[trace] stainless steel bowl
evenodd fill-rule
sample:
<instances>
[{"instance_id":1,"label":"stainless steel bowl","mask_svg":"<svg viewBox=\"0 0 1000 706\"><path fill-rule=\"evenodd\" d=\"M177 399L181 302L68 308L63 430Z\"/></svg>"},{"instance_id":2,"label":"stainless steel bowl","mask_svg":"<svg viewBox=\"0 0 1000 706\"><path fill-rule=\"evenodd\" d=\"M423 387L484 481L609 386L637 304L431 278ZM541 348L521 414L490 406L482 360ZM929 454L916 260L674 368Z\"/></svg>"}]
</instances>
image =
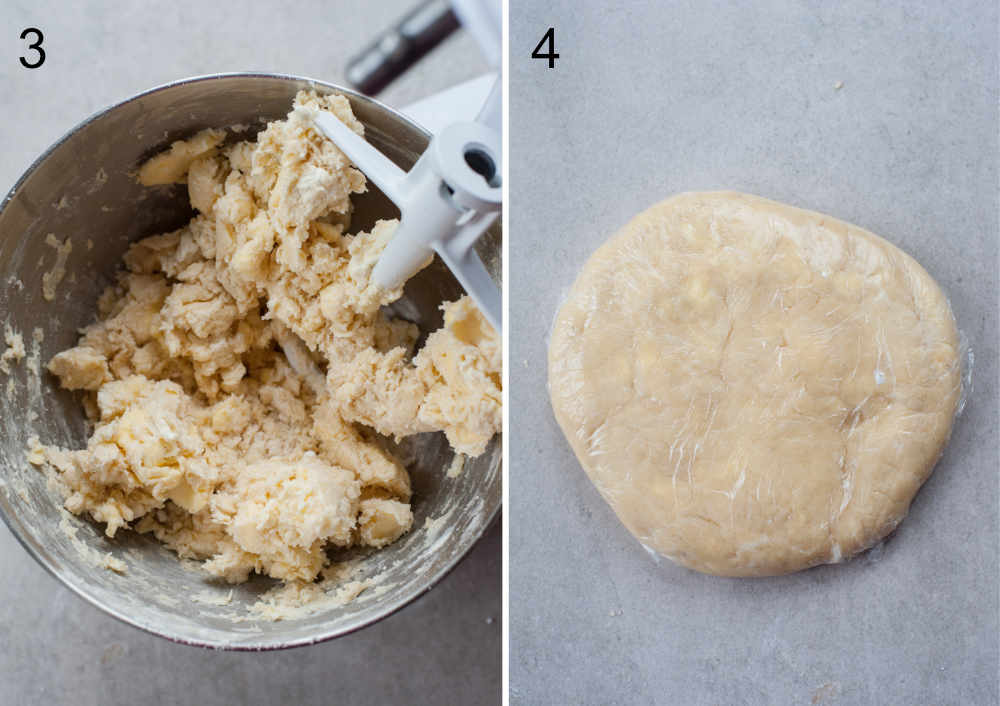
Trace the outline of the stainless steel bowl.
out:
<instances>
[{"instance_id":1,"label":"stainless steel bowl","mask_svg":"<svg viewBox=\"0 0 1000 706\"><path fill-rule=\"evenodd\" d=\"M77 126L36 160L0 205L0 320L23 334L30 351L34 345L41 375L32 375L30 356L0 382L0 511L11 530L40 563L75 593L125 622L179 642L229 649L267 649L309 644L345 634L383 618L431 588L470 550L500 508L500 439L494 439L484 456L466 461L459 477L446 477L453 455L442 434L420 435L411 441L414 530L384 550L336 558L360 558L362 575L376 578L379 589L366 591L347 604L298 619L273 622L247 619L247 609L276 582L259 576L235 588L230 603L224 604L231 589L181 561L151 537L122 531L115 540L106 540L99 525L61 512L61 498L47 486L43 473L26 463L25 450L30 435L71 449L85 446L86 430L80 402L43 370L49 357L75 343L78 329L94 319L98 294L112 279L130 241L183 225L191 216L184 187L149 189L138 186L133 173L144 160L175 141L207 127L243 126L242 139L251 138L267 121L284 117L300 88L345 94L366 130L367 139L406 170L426 147L429 135L402 115L376 101L340 87L299 77L267 74L229 74L193 78L152 89L98 113ZM409 282L399 309L427 332L441 324L439 302L461 296L460 286L445 267L437 262ZM42 297L42 274L52 266L55 253L44 241L48 232L73 241L66 274L52 303ZM394 206L369 184L370 192L357 199L353 230L366 228L377 218L397 215ZM500 235L497 227L477 247L499 282ZM97 557L109 553L127 564L123 575L101 567ZM425 527L425 519L445 517L439 532ZM45 335L39 344L31 341L35 328Z\"/></svg>"}]
</instances>

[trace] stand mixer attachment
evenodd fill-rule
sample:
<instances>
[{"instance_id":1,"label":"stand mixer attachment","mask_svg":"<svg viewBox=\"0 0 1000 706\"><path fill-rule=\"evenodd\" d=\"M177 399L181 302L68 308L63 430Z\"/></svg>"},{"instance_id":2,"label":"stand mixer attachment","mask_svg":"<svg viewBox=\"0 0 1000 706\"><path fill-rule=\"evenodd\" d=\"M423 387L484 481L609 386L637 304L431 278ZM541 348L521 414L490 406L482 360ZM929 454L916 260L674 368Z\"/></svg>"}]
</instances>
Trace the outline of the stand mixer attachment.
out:
<instances>
[{"instance_id":1,"label":"stand mixer attachment","mask_svg":"<svg viewBox=\"0 0 1000 706\"><path fill-rule=\"evenodd\" d=\"M498 217L502 200L500 140L498 130L489 125L499 113L499 80L477 121L453 123L434 136L426 150L409 172L405 172L329 112L321 111L314 116L314 123L401 211L400 224L373 270L373 279L380 287L395 288L422 268L436 252L452 272L492 326L499 332L502 324L501 294L472 246Z\"/></svg>"}]
</instances>

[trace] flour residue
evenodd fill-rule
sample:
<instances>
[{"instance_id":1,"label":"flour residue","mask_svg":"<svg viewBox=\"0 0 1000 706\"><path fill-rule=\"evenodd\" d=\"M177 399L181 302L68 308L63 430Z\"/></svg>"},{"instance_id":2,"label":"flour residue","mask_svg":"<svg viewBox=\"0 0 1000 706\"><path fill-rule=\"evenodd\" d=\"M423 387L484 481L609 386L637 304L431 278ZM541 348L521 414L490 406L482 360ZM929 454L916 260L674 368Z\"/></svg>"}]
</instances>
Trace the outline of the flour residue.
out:
<instances>
[{"instance_id":1,"label":"flour residue","mask_svg":"<svg viewBox=\"0 0 1000 706\"><path fill-rule=\"evenodd\" d=\"M66 262L72 250L72 244L68 237L63 241L59 241L53 232L46 236L45 243L56 251L56 259L51 269L42 275L42 287L43 297L48 301L53 301L58 287L66 273Z\"/></svg>"},{"instance_id":2,"label":"flour residue","mask_svg":"<svg viewBox=\"0 0 1000 706\"><path fill-rule=\"evenodd\" d=\"M316 582L297 581L280 584L271 589L249 608L248 618L275 621L297 619L334 608L342 608L377 583L374 578L362 578L363 567L358 560L329 565L322 573L322 579Z\"/></svg>"},{"instance_id":3,"label":"flour residue","mask_svg":"<svg viewBox=\"0 0 1000 706\"><path fill-rule=\"evenodd\" d=\"M66 510L60 509L61 518L59 526L64 535L68 538L71 545L80 556L93 565L123 575L127 572L127 567L124 561L115 557L111 552L101 552L92 548L78 538L79 527L74 525L75 518Z\"/></svg>"},{"instance_id":4,"label":"flour residue","mask_svg":"<svg viewBox=\"0 0 1000 706\"><path fill-rule=\"evenodd\" d=\"M214 593L208 591L196 593L191 596L195 602L207 605L222 606L226 606L231 604L233 599L234 591L230 590L225 594Z\"/></svg>"}]
</instances>

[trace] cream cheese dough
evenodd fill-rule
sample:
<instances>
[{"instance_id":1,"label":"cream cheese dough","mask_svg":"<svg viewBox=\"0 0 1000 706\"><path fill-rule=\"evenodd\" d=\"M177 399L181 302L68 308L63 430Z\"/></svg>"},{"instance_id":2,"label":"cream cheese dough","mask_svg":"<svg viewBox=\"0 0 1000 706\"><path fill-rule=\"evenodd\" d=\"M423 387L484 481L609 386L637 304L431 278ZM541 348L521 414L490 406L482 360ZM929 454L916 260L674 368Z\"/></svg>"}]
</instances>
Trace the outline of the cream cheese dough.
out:
<instances>
[{"instance_id":1,"label":"cream cheese dough","mask_svg":"<svg viewBox=\"0 0 1000 706\"><path fill-rule=\"evenodd\" d=\"M875 544L897 526L946 445L961 391L958 336L950 308L940 289L916 261L878 236L830 217L739 193L687 193L672 198L638 215L589 259L558 314L549 349L549 385L554 414L585 471L628 529L646 546L691 569L726 576L774 575L845 559Z\"/></svg>"},{"instance_id":2,"label":"cream cheese dough","mask_svg":"<svg viewBox=\"0 0 1000 706\"><path fill-rule=\"evenodd\" d=\"M313 581L328 563L328 547L386 546L411 528L410 483L406 469L376 433L396 437L442 430L458 453L478 456L501 426L500 339L467 298L443 304L445 324L415 353L416 325L389 317L382 306L399 298L403 290L383 291L370 280L371 271L397 224L381 220L370 232L346 236L352 195L365 190L365 178L334 145L312 130L309 112L329 109L360 135L363 131L345 98L300 91L288 119L270 123L255 141L224 146L225 131L206 130L148 161L138 173L142 184L185 183L197 216L184 228L141 240L129 247L118 283L100 297L98 321L83 330L77 346L56 355L47 366L67 389L80 390L93 430L85 449L62 449L34 442L28 459L57 468L67 509L103 522L110 537L125 527L151 533L184 558L201 559L209 572L235 584L255 572L290 581Z\"/></svg>"}]
</instances>

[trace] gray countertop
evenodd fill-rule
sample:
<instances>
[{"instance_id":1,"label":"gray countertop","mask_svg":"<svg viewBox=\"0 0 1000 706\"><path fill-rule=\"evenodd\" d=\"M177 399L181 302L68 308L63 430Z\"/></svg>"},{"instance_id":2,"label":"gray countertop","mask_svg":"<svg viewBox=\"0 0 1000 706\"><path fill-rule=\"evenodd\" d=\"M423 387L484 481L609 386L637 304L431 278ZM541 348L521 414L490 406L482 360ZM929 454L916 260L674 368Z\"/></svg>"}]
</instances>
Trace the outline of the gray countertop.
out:
<instances>
[{"instance_id":1,"label":"gray countertop","mask_svg":"<svg viewBox=\"0 0 1000 706\"><path fill-rule=\"evenodd\" d=\"M511 567L511 704L996 704L998 699L997 225L998 221L997 5L993 1L799 3L788 0L611 3L519 0L511 3L510 201L511 441L510 467ZM654 561L619 523L584 475L554 421L545 390L547 341L554 312L582 264L599 244L640 210L678 191L721 188L742 190L840 217L874 231L916 256L948 293L960 326L975 352L974 390L945 455L897 532L882 547L849 563L766 580L719 579ZM527 58L548 26L556 27L557 68Z\"/></svg>"},{"instance_id":2,"label":"gray countertop","mask_svg":"<svg viewBox=\"0 0 1000 706\"><path fill-rule=\"evenodd\" d=\"M0 529L0 634L5 648L0 653L0 703L61 703L113 705L131 703L226 705L237 703L283 704L498 703L500 694L501 600L500 524L496 523L470 555L430 593L381 623L319 646L262 654L214 652L173 644L115 621L74 596L40 569L5 528ZM147 3L43 2L6 2L0 5L0 26L5 27L0 68L5 124L0 134L0 186L6 192L37 155L72 126L95 111L139 91L186 76L226 71L267 70L342 82L346 58L415 4L414 0L382 0L372 12L370 3L297 0L278 7L268 3L242 3L238 12L224 9L234 4L181 0L155 6ZM379 97L396 108L486 71L486 67L472 38L459 32ZM46 63L37 70L23 69L17 60L27 43L17 39L23 27L36 26L45 34Z\"/></svg>"}]
</instances>

